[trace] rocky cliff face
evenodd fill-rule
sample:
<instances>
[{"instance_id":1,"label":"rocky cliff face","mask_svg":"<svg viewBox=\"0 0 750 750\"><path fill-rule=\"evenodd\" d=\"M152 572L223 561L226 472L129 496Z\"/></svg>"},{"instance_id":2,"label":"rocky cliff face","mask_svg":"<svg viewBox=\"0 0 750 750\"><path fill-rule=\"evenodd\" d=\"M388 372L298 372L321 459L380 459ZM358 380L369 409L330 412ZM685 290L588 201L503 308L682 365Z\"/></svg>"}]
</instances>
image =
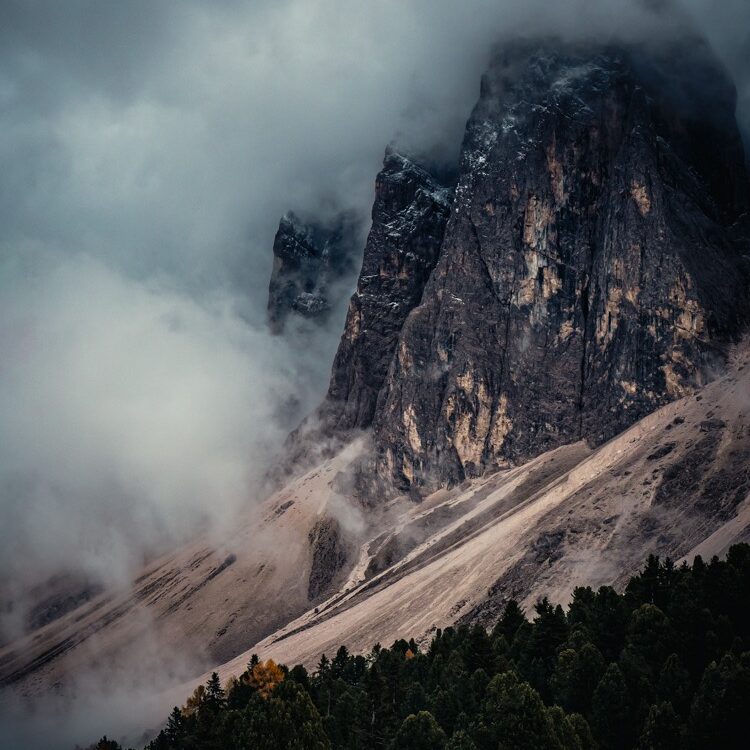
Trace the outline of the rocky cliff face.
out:
<instances>
[{"instance_id":1,"label":"rocky cliff face","mask_svg":"<svg viewBox=\"0 0 750 750\"><path fill-rule=\"evenodd\" d=\"M294 213L288 212L281 220L275 238L273 248L274 260L267 307L269 327L273 333L281 333L289 317L295 315L310 319L323 320L336 300L331 297L335 294L337 282L352 274L354 269L353 262L356 246L356 223L353 216L347 213L341 214L329 225L302 222Z\"/></svg>"},{"instance_id":2,"label":"rocky cliff face","mask_svg":"<svg viewBox=\"0 0 750 750\"><path fill-rule=\"evenodd\" d=\"M480 98L468 123L461 154L458 184L443 236L449 203L443 192L422 188L425 176L402 178L390 155L381 175L363 270L334 366L327 407L340 427L373 425L374 473L403 489L454 484L491 468L515 464L550 449L583 438L596 445L665 403L688 393L721 367L726 343L737 337L747 318L747 288L740 225L749 203L743 149L734 118L735 91L723 70L700 39L659 49L571 45L552 41L518 43L499 52L482 81ZM405 210L421 191L421 209Z\"/></svg>"},{"instance_id":3,"label":"rocky cliff face","mask_svg":"<svg viewBox=\"0 0 750 750\"><path fill-rule=\"evenodd\" d=\"M438 182L427 170L391 149L387 149L382 170L377 176L371 228L365 248L362 269L349 306L344 332L333 366L331 382L322 412L327 428L340 431L370 427L374 416L377 402L405 320L414 307L421 301L424 288L437 261L452 200L452 191Z\"/></svg>"}]
</instances>

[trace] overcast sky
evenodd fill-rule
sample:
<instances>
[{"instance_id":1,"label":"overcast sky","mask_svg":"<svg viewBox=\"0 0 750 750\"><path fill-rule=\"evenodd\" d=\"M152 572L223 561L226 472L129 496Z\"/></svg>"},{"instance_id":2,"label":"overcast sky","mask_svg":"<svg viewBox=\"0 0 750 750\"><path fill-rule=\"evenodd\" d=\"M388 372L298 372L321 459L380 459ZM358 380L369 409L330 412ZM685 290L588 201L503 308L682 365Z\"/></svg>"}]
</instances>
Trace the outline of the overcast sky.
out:
<instances>
[{"instance_id":1,"label":"overcast sky","mask_svg":"<svg viewBox=\"0 0 750 750\"><path fill-rule=\"evenodd\" d=\"M231 510L254 499L258 479L289 427L274 420L279 408L294 396L303 410L313 407L324 391L341 317L301 354L294 341L269 338L263 320L274 230L284 210L320 215L347 206L368 217L376 173L387 143L454 158L492 44L513 32L605 36L657 33L632 0L463 0L389 0L159 1L4 0L0 6L0 395L0 568L14 590L72 563L121 580L163 536L184 536L212 509ZM750 4L743 0L683 0L738 80L743 127L750 111L748 76Z\"/></svg>"}]
</instances>

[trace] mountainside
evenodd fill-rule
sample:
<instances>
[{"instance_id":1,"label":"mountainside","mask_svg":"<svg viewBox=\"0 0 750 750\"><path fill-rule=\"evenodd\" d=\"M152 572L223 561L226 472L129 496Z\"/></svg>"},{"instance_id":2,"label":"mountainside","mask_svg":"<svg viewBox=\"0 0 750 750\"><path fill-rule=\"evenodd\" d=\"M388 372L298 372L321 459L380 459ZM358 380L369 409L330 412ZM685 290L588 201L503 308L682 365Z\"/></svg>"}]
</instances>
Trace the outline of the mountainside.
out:
<instances>
[{"instance_id":1,"label":"mountainside","mask_svg":"<svg viewBox=\"0 0 750 750\"><path fill-rule=\"evenodd\" d=\"M750 544L737 544L728 550L725 558L680 565L649 555L638 575L629 579L622 594L607 586L577 588L566 611L544 599L535 604L530 622L513 599L487 628L477 624L438 629L426 644L400 638L389 645L376 645L364 655L351 653L343 643L331 658L322 657L313 669L251 658L246 668L223 685L217 673L196 688L182 709L174 708L162 732L143 750L208 750L266 746L269 734L275 747L313 747L330 750L389 747L395 750L491 750L505 748L557 750L640 749L688 750L719 747L723 750L744 750L747 745L746 718L750 703L750 603L736 592L750 590Z\"/></svg>"},{"instance_id":2,"label":"mountainside","mask_svg":"<svg viewBox=\"0 0 750 750\"><path fill-rule=\"evenodd\" d=\"M735 354L728 373L696 393L667 405L595 450L580 442L549 451L519 467L498 471L451 490L438 490L419 504L400 504L391 526L361 545L357 563L337 593L219 669L222 678L241 672L253 650L264 658L314 665L322 652L331 654L342 643L355 653L369 650L375 642L389 643L407 633L420 643L427 642L436 628L460 622L487 624L496 619L508 599L515 598L528 610L542 595L554 602L567 603L575 586L611 584L620 589L639 568L643 555L653 552L676 561L723 553L732 543L750 540L750 350L746 346Z\"/></svg>"},{"instance_id":3,"label":"mountainside","mask_svg":"<svg viewBox=\"0 0 750 750\"><path fill-rule=\"evenodd\" d=\"M741 257L739 220L748 209L748 186L741 140L734 120L735 92L723 69L699 39L665 48L576 46L552 41L516 44L500 51L482 80L481 95L466 129L455 196L435 265L417 306L399 305L399 315L360 316L361 292L355 294L331 381L326 407L343 427L369 425L375 399L373 472L402 490L417 487L429 491L496 468L516 465L546 450L581 439L599 444L666 402L689 393L723 365L727 344L736 339L748 319L747 260ZM369 285L384 250L380 234L367 245L360 287ZM358 365L376 358L363 409ZM379 271L376 312L391 302ZM389 322L386 346L375 333L382 320ZM385 360L395 348L384 380Z\"/></svg>"},{"instance_id":4,"label":"mountainside","mask_svg":"<svg viewBox=\"0 0 750 750\"><path fill-rule=\"evenodd\" d=\"M76 688L74 676L107 664L96 680L104 690L119 673L117 668L147 659L150 678L186 677L191 668L225 662L218 670L223 680L242 671L251 655L313 666L321 654L344 644L353 652L367 652L375 642L388 643L406 633L424 644L436 628L462 622L489 623L512 596L528 609L541 595L565 604L576 585L611 584L620 589L650 551L675 560L721 555L733 542L750 541L750 347L744 345L731 355L728 372L694 394L668 404L602 446L593 449L581 441L549 451L519 467L500 470L452 489L442 489L415 503L402 496L363 513L341 485L347 469L357 463L363 444L359 440L294 480L236 523L220 544L206 537L146 567L129 590L101 593L72 612L44 625L24 640L0 649L0 684L32 699L55 685L64 696ZM155 721L206 676L189 680L153 703Z\"/></svg>"}]
</instances>

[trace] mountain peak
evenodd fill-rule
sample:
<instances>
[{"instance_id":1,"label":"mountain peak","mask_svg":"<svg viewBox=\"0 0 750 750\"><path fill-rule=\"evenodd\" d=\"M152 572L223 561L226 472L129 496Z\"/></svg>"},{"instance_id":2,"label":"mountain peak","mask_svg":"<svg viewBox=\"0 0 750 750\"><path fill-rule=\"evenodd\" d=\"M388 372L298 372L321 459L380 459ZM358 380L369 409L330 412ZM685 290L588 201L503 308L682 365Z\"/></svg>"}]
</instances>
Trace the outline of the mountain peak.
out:
<instances>
[{"instance_id":1,"label":"mountain peak","mask_svg":"<svg viewBox=\"0 0 750 750\"><path fill-rule=\"evenodd\" d=\"M747 182L740 139L722 71L700 50L665 74L662 57L640 58L627 48L544 43L498 56L486 76L481 96L467 127L453 214L422 303L404 325L374 427L378 471L403 486L452 484L489 467L513 464L578 438L599 444L669 400L688 394L721 360L722 345L740 334L739 320L747 320L746 285L725 225L747 207ZM684 92L692 87L696 70L717 81L712 113L699 120L695 108L684 107Z\"/></svg>"},{"instance_id":2,"label":"mountain peak","mask_svg":"<svg viewBox=\"0 0 750 750\"><path fill-rule=\"evenodd\" d=\"M283 331L288 318L295 315L305 319L321 320L325 318L336 300L331 298L332 290L340 285L341 280L353 273L353 267L357 235L355 218L348 212L341 212L331 222L303 221L292 211L287 211L281 218L273 244L274 263L270 282L267 308L269 325L272 332L277 334Z\"/></svg>"},{"instance_id":3,"label":"mountain peak","mask_svg":"<svg viewBox=\"0 0 750 750\"><path fill-rule=\"evenodd\" d=\"M681 43L658 49L645 45L573 43L547 39L517 42L496 53L466 130L455 191L445 203L436 196L447 195L428 172L390 147L377 182L373 226L323 410L338 429L373 427L373 459L366 473L402 490L450 485L493 468L513 466L547 450L581 439L598 445L667 402L686 395L722 366L726 348L741 332L748 318L747 280L731 226L749 206L742 143L735 123L732 85L706 45ZM429 197L429 212L414 209L418 196ZM431 229L409 220L412 215L431 218ZM419 275L401 262L422 258Z\"/></svg>"}]
</instances>

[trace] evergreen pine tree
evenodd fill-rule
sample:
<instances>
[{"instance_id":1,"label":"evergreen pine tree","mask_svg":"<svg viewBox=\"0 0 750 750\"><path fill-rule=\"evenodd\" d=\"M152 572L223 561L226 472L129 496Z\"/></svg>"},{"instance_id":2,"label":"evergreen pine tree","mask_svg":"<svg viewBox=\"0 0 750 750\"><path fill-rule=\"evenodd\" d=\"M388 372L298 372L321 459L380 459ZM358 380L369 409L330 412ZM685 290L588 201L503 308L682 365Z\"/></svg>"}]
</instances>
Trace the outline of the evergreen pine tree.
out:
<instances>
[{"instance_id":1,"label":"evergreen pine tree","mask_svg":"<svg viewBox=\"0 0 750 750\"><path fill-rule=\"evenodd\" d=\"M490 681L480 719L488 734L483 738L482 747L489 741L489 747L520 748L527 750L556 750L560 747L551 718L538 693L527 682L520 682L513 672L497 675Z\"/></svg>"},{"instance_id":2,"label":"evergreen pine tree","mask_svg":"<svg viewBox=\"0 0 750 750\"><path fill-rule=\"evenodd\" d=\"M165 731L166 736L169 741L174 744L182 737L185 727L185 719L180 709L175 705L168 719Z\"/></svg>"},{"instance_id":3,"label":"evergreen pine tree","mask_svg":"<svg viewBox=\"0 0 750 750\"><path fill-rule=\"evenodd\" d=\"M612 663L606 670L593 695L591 716L594 735L601 747L610 750L623 750L631 746L632 734L632 711L627 687L621 671L616 663Z\"/></svg>"},{"instance_id":4,"label":"evergreen pine tree","mask_svg":"<svg viewBox=\"0 0 750 750\"><path fill-rule=\"evenodd\" d=\"M679 750L682 746L682 736L683 728L679 719L670 702L664 702L657 705L651 706L641 735L638 742L638 750Z\"/></svg>"},{"instance_id":5,"label":"evergreen pine tree","mask_svg":"<svg viewBox=\"0 0 750 750\"><path fill-rule=\"evenodd\" d=\"M519 628L526 620L526 619L517 601L511 599L506 604L502 615L493 631L493 638L497 635L503 635L507 643L511 644Z\"/></svg>"},{"instance_id":6,"label":"evergreen pine tree","mask_svg":"<svg viewBox=\"0 0 750 750\"><path fill-rule=\"evenodd\" d=\"M443 750L446 743L446 738L445 734L436 721L432 714L426 711L422 711L417 714L408 716L399 727L391 745L392 750Z\"/></svg>"},{"instance_id":7,"label":"evergreen pine tree","mask_svg":"<svg viewBox=\"0 0 750 750\"><path fill-rule=\"evenodd\" d=\"M673 653L666 659L659 676L656 693L661 702L669 701L675 711L682 716L686 716L689 709L692 691L690 677L677 654Z\"/></svg>"},{"instance_id":8,"label":"evergreen pine tree","mask_svg":"<svg viewBox=\"0 0 750 750\"><path fill-rule=\"evenodd\" d=\"M451 736L445 746L445 750L477 750L477 747L467 732L463 730L459 730Z\"/></svg>"}]
</instances>

